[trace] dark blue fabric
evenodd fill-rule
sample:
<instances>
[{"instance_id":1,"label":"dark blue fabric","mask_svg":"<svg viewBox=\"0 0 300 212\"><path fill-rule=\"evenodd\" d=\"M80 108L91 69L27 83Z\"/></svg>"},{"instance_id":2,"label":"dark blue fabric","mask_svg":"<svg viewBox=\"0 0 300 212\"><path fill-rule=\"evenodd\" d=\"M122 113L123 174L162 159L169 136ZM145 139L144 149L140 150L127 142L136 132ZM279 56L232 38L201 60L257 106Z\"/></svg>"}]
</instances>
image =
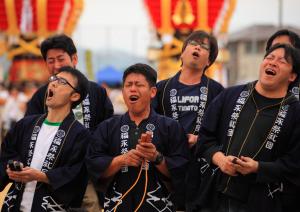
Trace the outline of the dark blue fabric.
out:
<instances>
[{"instance_id":1,"label":"dark blue fabric","mask_svg":"<svg viewBox=\"0 0 300 212\"><path fill-rule=\"evenodd\" d=\"M156 97L152 100L152 107L160 114L165 115L168 117L172 117L171 105L170 100L170 90L175 88L177 91L177 97L181 103L177 103L178 107L182 110L188 110L179 112L179 122L184 128L186 133L193 133L194 131L195 123L197 115L198 107L200 102L195 102L192 100L199 99L200 91L200 87L205 86L206 88L208 79L205 75L203 75L200 83L195 85L185 85L179 82L179 77L181 72L179 72L168 82L169 79L161 81L157 85L157 89L158 89ZM209 78L208 91L208 97L207 99L206 108L215 97L224 89L222 85L215 81ZM185 106L195 106L194 109L189 110L182 108ZM161 105L164 104L165 114ZM164 102L161 100L164 92ZM166 89L165 88L166 83L168 83Z\"/></svg>"},{"instance_id":2,"label":"dark blue fabric","mask_svg":"<svg viewBox=\"0 0 300 212\"><path fill-rule=\"evenodd\" d=\"M289 184L296 186L300 186L300 161L299 157L300 151L300 144L299 140L300 134L300 106L298 101L294 97L289 99L286 103L290 106L286 117L276 143L272 149L262 148L256 159L259 163L259 167L258 171L255 175L255 183L250 186L247 204L248 211L282 211L281 207L282 203L280 199L281 193L279 192L275 193L273 200L268 194L268 186L274 186L283 183L283 193L288 192L284 185ZM214 167L211 161L213 154L221 150L224 154L228 145L228 140L227 131L231 115L237 99L242 90L248 85L242 85L229 88L222 92L209 106L203 120L198 139L196 152L198 157L203 157ZM218 202L217 198L220 190L225 189L217 182L212 188L213 190L207 198L213 201L208 202L197 202L204 207L216 206ZM200 183L205 184L211 181L209 176ZM221 174L220 169L214 177ZM202 197L200 193L199 198Z\"/></svg>"},{"instance_id":3,"label":"dark blue fabric","mask_svg":"<svg viewBox=\"0 0 300 212\"><path fill-rule=\"evenodd\" d=\"M177 201L183 201L182 193L186 167L189 159L188 142L182 127L175 121L169 118L159 115L152 111L150 117L145 122L154 124L155 128L152 141L155 145L158 151L164 155L171 177L170 181L174 190L177 191ZM87 159L87 168L92 179L99 184L103 183L103 180L101 180L102 174L108 167L114 157L120 155L120 127L126 124L128 125L132 122L129 117L128 112L126 114L118 117L114 117L105 121L98 126L93 135L94 139L88 148ZM106 193L109 196L114 188L121 192L125 192L136 178L139 169L137 168L129 167L129 171L125 173L118 172L113 178ZM144 179L142 176L140 180L141 185L137 185L136 189L125 198L124 202L118 207L122 212L122 209L135 208L140 200L143 193L143 187ZM149 182L148 193L159 182L162 187L163 193L168 194L167 190L163 182L163 178L154 165L150 163L148 175L149 177ZM145 200L141 209L141 211L152 211L150 206ZM159 207L163 206L162 199L154 204ZM161 194L155 194L159 196Z\"/></svg>"},{"instance_id":4,"label":"dark blue fabric","mask_svg":"<svg viewBox=\"0 0 300 212\"><path fill-rule=\"evenodd\" d=\"M66 206L67 207L80 207L87 183L87 175L86 168L84 164L84 158L90 138L90 134L88 130L83 127L77 120L72 126L66 136L66 140L57 159L53 168L46 173L50 183L48 184L42 183L38 183L35 193L32 211L42 211L41 207L42 195L52 196L57 202ZM2 190L9 182L6 172L6 165L8 160L13 159L21 161L24 164L26 164L28 153L30 138L35 124L40 115L34 115L32 116L28 116L19 121L14 128L9 131L2 145L0 159L0 190ZM71 112L63 122L61 128L66 130L74 120L74 116ZM20 211L18 209L22 196L19 194L17 206L14 211ZM15 184L11 188L12 190Z\"/></svg>"}]
</instances>

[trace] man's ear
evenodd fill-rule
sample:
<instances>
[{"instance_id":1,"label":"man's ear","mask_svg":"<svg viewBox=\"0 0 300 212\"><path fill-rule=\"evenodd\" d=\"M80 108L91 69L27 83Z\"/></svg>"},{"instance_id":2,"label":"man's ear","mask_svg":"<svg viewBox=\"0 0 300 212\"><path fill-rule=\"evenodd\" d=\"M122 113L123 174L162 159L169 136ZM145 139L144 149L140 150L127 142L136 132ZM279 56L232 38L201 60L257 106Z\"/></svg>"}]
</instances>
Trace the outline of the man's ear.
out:
<instances>
[{"instance_id":1,"label":"man's ear","mask_svg":"<svg viewBox=\"0 0 300 212\"><path fill-rule=\"evenodd\" d=\"M297 78L297 74L294 72L292 72L289 78L289 82L294 82L296 79Z\"/></svg>"},{"instance_id":2,"label":"man's ear","mask_svg":"<svg viewBox=\"0 0 300 212\"><path fill-rule=\"evenodd\" d=\"M150 90L150 94L152 100L156 95L157 91L157 88L155 87L151 87Z\"/></svg>"},{"instance_id":3,"label":"man's ear","mask_svg":"<svg viewBox=\"0 0 300 212\"><path fill-rule=\"evenodd\" d=\"M75 92L71 94L70 99L72 102L75 102L79 100L81 95L79 93Z\"/></svg>"},{"instance_id":4,"label":"man's ear","mask_svg":"<svg viewBox=\"0 0 300 212\"><path fill-rule=\"evenodd\" d=\"M208 58L207 66L208 68L211 64L211 63L209 59Z\"/></svg>"},{"instance_id":5,"label":"man's ear","mask_svg":"<svg viewBox=\"0 0 300 212\"><path fill-rule=\"evenodd\" d=\"M78 63L78 56L76 53L72 55L71 58L73 66L76 67Z\"/></svg>"}]
</instances>

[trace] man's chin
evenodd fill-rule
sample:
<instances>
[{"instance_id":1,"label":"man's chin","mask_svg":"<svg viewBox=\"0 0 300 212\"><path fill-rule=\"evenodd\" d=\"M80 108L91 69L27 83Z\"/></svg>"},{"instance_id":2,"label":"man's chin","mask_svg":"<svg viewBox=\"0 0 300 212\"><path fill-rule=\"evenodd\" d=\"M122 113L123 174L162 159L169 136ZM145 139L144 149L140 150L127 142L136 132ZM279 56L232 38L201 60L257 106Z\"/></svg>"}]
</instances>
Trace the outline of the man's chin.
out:
<instances>
[{"instance_id":1,"label":"man's chin","mask_svg":"<svg viewBox=\"0 0 300 212\"><path fill-rule=\"evenodd\" d=\"M128 112L136 116L141 116L139 115L143 114L143 110L142 110L128 109Z\"/></svg>"},{"instance_id":2,"label":"man's chin","mask_svg":"<svg viewBox=\"0 0 300 212\"><path fill-rule=\"evenodd\" d=\"M262 88L265 90L273 91L279 88L279 87L278 83L272 82L262 82L260 83Z\"/></svg>"},{"instance_id":3,"label":"man's chin","mask_svg":"<svg viewBox=\"0 0 300 212\"><path fill-rule=\"evenodd\" d=\"M45 106L48 108L50 108L54 106L52 102L51 101L47 101L46 99Z\"/></svg>"}]
</instances>

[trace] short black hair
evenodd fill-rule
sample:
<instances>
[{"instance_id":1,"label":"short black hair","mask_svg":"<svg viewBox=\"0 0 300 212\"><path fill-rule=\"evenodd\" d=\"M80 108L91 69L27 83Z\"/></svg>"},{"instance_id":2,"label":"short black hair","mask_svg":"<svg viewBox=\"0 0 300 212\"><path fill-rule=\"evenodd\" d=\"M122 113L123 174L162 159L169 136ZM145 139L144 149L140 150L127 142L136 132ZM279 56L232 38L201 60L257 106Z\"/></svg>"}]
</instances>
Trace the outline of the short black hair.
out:
<instances>
[{"instance_id":1,"label":"short black hair","mask_svg":"<svg viewBox=\"0 0 300 212\"><path fill-rule=\"evenodd\" d=\"M141 63L137 63L137 64L132 65L127 68L124 72L123 77L123 85L124 87L124 83L128 75L132 73L142 74L146 79L150 86L150 87L154 87L156 86L157 76L157 72L150 66L146 64Z\"/></svg>"},{"instance_id":2,"label":"short black hair","mask_svg":"<svg viewBox=\"0 0 300 212\"><path fill-rule=\"evenodd\" d=\"M210 63L208 67L207 65L204 70L205 70L210 66L213 64L217 57L218 53L218 44L216 38L212 35L202 30L198 30L193 32L185 39L185 40L183 44L182 51L183 52L190 41L194 40L197 41L202 41L205 39L207 39L209 43L210 48L209 51L209 59Z\"/></svg>"},{"instance_id":3,"label":"short black hair","mask_svg":"<svg viewBox=\"0 0 300 212\"><path fill-rule=\"evenodd\" d=\"M55 35L44 40L41 44L41 53L44 60L46 60L48 50L53 49L60 49L66 52L70 57L78 52L73 41L71 38L64 34L59 34L61 35Z\"/></svg>"},{"instance_id":4,"label":"short black hair","mask_svg":"<svg viewBox=\"0 0 300 212\"><path fill-rule=\"evenodd\" d=\"M272 46L268 49L264 57L264 58L266 57L272 52L277 49L282 48L284 49L285 53L284 52L284 57L288 62L288 63L292 65L292 71L297 74L297 79L300 73L300 50L295 48L292 46L288 44L276 44Z\"/></svg>"},{"instance_id":5,"label":"short black hair","mask_svg":"<svg viewBox=\"0 0 300 212\"><path fill-rule=\"evenodd\" d=\"M300 49L300 38L298 34L290 30L286 29L281 29L274 33L268 40L266 46L266 52L271 47L274 40L275 39L280 36L288 36L290 40L291 43L295 48Z\"/></svg>"},{"instance_id":6,"label":"short black hair","mask_svg":"<svg viewBox=\"0 0 300 212\"><path fill-rule=\"evenodd\" d=\"M88 93L89 87L89 82L85 75L77 69L70 66L64 66L60 68L59 69L59 73L64 72L71 74L72 76L76 78L77 82L76 86L73 86L76 88L76 92L80 94L80 99L75 102L72 103L72 109L74 108L83 101Z\"/></svg>"}]
</instances>

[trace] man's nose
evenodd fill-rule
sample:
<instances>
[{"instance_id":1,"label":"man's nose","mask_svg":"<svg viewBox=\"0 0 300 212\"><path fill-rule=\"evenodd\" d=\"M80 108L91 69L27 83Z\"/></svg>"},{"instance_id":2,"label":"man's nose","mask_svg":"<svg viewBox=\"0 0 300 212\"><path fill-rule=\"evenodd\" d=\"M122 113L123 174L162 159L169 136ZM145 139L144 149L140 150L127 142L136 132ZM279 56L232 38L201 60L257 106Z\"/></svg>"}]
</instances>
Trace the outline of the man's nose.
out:
<instances>
[{"instance_id":1,"label":"man's nose","mask_svg":"<svg viewBox=\"0 0 300 212\"><path fill-rule=\"evenodd\" d=\"M60 62L56 60L54 63L54 68L56 73L57 72L59 68L63 67L62 66Z\"/></svg>"},{"instance_id":2,"label":"man's nose","mask_svg":"<svg viewBox=\"0 0 300 212\"><path fill-rule=\"evenodd\" d=\"M132 91L136 90L137 86L133 84L133 85L130 86L130 89L131 91L134 90Z\"/></svg>"},{"instance_id":3,"label":"man's nose","mask_svg":"<svg viewBox=\"0 0 300 212\"><path fill-rule=\"evenodd\" d=\"M52 87L56 87L58 83L58 81L56 80L51 82L50 83L51 88Z\"/></svg>"},{"instance_id":4,"label":"man's nose","mask_svg":"<svg viewBox=\"0 0 300 212\"><path fill-rule=\"evenodd\" d=\"M278 66L277 65L277 61L274 59L270 61L269 60L269 65L273 66L274 67Z\"/></svg>"},{"instance_id":5,"label":"man's nose","mask_svg":"<svg viewBox=\"0 0 300 212\"><path fill-rule=\"evenodd\" d=\"M201 48L200 44L199 44L195 46L195 49L199 51L201 50Z\"/></svg>"}]
</instances>

